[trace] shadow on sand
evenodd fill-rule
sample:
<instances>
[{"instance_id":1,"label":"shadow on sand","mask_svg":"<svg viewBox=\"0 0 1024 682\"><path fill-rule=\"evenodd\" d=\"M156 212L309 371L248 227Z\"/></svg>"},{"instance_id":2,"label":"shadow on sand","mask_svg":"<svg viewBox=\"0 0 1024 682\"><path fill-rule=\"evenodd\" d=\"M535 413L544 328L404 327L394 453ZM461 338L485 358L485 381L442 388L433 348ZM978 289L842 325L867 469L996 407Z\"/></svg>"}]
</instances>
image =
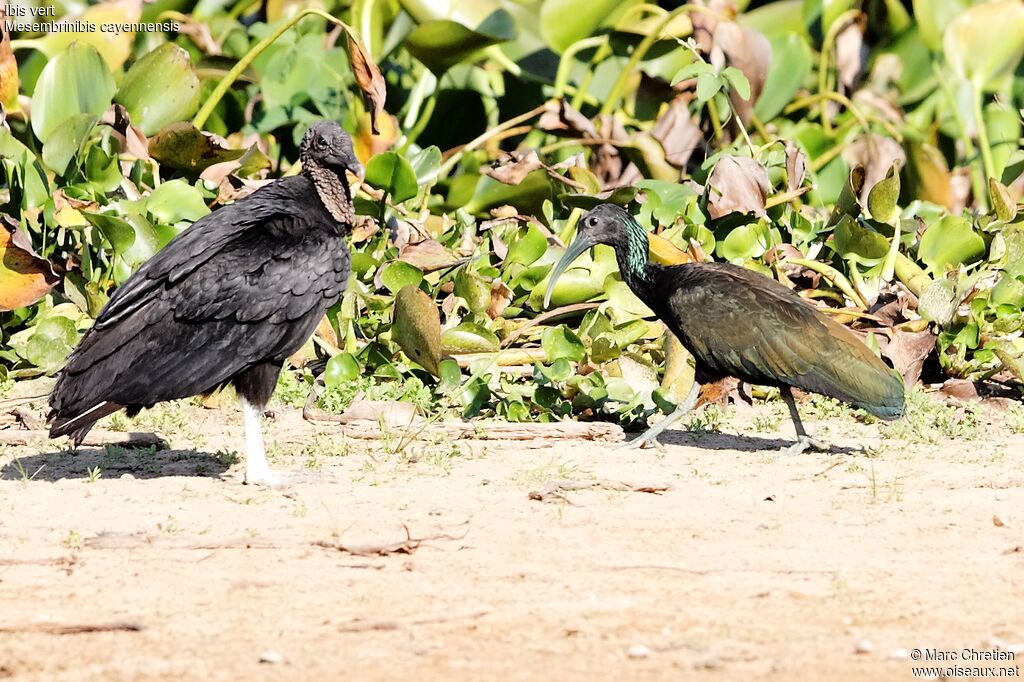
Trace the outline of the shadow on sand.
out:
<instances>
[{"instance_id":1,"label":"shadow on sand","mask_svg":"<svg viewBox=\"0 0 1024 682\"><path fill-rule=\"evenodd\" d=\"M116 446L107 446L99 448L81 448L77 451L59 450L19 457L0 468L0 480L26 480L52 482L65 479L87 479L93 477L97 469L103 479L117 478L126 473L140 479L180 476L218 477L225 473L237 459L236 454L222 452L214 454L192 450L159 450L154 446L143 448L127 448Z\"/></svg>"},{"instance_id":2,"label":"shadow on sand","mask_svg":"<svg viewBox=\"0 0 1024 682\"><path fill-rule=\"evenodd\" d=\"M701 432L669 429L659 436L660 442L666 445L678 445L710 450L733 450L743 452L777 452L794 444L796 438L767 438L756 436L733 434L710 431ZM836 445L832 445L826 454L842 455L860 453L859 448ZM627 434L627 440L640 436L640 432Z\"/></svg>"}]
</instances>

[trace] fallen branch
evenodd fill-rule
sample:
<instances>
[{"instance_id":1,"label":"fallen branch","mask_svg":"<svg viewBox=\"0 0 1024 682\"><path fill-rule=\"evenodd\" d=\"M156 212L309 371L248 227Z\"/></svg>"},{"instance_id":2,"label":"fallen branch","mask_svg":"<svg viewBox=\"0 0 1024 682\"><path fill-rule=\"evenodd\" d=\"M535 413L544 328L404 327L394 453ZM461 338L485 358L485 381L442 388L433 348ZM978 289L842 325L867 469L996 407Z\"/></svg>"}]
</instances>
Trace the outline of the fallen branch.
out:
<instances>
[{"instance_id":1,"label":"fallen branch","mask_svg":"<svg viewBox=\"0 0 1024 682\"><path fill-rule=\"evenodd\" d=\"M596 489L626 492L638 492L656 494L671 490L672 486L668 484L631 484L619 481L598 481L588 482L568 480L551 481L541 491L529 491L528 499L546 502L558 501L571 503L565 494L567 492Z\"/></svg>"},{"instance_id":2,"label":"fallen branch","mask_svg":"<svg viewBox=\"0 0 1024 682\"><path fill-rule=\"evenodd\" d=\"M315 546L331 549L356 556L366 557L373 556L389 556L395 554L412 554L425 542L440 540L456 541L465 537L468 532L468 528L461 536L454 536L446 534L439 534L418 538L413 538L407 526L403 525L402 529L406 535L405 539L380 545L347 545L339 542L317 541L311 543Z\"/></svg>"},{"instance_id":3,"label":"fallen branch","mask_svg":"<svg viewBox=\"0 0 1024 682\"><path fill-rule=\"evenodd\" d=\"M130 632L138 632L144 629L142 625L125 622L115 622L111 623L92 623L70 624L48 623L29 623L20 625L0 626L0 633L10 633L33 632L57 635L77 634L101 632L115 632L119 631Z\"/></svg>"},{"instance_id":4,"label":"fallen branch","mask_svg":"<svg viewBox=\"0 0 1024 682\"><path fill-rule=\"evenodd\" d=\"M107 445L118 445L128 447L143 447L156 446L161 449L166 448L166 442L155 434L147 432L120 432L101 430L96 430L89 433L82 444L91 447ZM49 440L49 433L45 430L24 430L6 429L0 431L0 445L27 445L42 440Z\"/></svg>"}]
</instances>

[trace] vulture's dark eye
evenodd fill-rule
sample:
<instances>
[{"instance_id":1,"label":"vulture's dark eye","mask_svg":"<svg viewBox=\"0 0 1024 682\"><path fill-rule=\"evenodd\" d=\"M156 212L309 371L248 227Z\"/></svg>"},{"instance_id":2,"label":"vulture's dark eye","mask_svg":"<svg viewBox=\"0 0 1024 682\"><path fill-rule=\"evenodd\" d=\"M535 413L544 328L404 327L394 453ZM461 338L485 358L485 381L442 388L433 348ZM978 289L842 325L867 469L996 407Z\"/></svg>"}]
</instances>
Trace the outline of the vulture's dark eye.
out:
<instances>
[{"instance_id":1,"label":"vulture's dark eye","mask_svg":"<svg viewBox=\"0 0 1024 682\"><path fill-rule=\"evenodd\" d=\"M593 228L597 226L597 219L593 217L589 217L586 222L587 226Z\"/></svg>"}]
</instances>

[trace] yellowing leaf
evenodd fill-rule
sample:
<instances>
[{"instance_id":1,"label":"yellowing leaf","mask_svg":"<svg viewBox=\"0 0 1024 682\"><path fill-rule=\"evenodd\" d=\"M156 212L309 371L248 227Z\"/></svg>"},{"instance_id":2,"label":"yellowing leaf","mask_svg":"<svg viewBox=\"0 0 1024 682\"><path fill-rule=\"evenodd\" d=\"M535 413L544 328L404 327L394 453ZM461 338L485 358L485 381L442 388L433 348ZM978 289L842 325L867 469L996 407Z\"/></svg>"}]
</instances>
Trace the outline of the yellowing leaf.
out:
<instances>
[{"instance_id":1,"label":"yellowing leaf","mask_svg":"<svg viewBox=\"0 0 1024 682\"><path fill-rule=\"evenodd\" d=\"M59 279L54 273L49 262L36 254L28 241L18 230L17 224L11 219L4 217L0 230L0 311L8 311L31 305L46 295Z\"/></svg>"},{"instance_id":2,"label":"yellowing leaf","mask_svg":"<svg viewBox=\"0 0 1024 682\"><path fill-rule=\"evenodd\" d=\"M395 299L392 333L392 338L409 358L422 366L434 376L440 376L439 369L441 354L441 339L439 309L431 297L415 286L409 284L400 290Z\"/></svg>"}]
</instances>

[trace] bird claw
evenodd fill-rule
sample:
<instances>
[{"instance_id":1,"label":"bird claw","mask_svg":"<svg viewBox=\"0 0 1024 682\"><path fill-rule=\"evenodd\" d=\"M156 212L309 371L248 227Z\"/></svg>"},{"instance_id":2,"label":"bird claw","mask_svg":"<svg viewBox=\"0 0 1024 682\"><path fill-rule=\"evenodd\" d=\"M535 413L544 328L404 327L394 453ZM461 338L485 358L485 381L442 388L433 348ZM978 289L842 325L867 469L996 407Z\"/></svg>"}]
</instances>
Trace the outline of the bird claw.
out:
<instances>
[{"instance_id":1,"label":"bird claw","mask_svg":"<svg viewBox=\"0 0 1024 682\"><path fill-rule=\"evenodd\" d=\"M821 451L829 451L832 445L806 435L798 437L796 442L791 446L782 448L783 452L788 455L798 455L803 453L808 450Z\"/></svg>"}]
</instances>

